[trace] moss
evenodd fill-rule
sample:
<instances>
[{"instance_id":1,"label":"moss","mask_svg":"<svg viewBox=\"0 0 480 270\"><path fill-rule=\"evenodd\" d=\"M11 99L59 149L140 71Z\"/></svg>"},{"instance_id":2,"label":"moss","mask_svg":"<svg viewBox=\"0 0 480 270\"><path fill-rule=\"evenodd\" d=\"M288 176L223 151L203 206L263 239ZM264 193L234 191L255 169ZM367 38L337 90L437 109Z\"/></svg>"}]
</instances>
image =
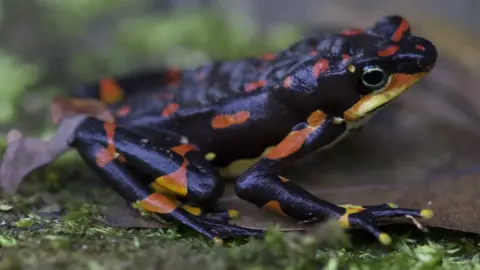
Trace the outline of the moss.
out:
<instances>
[{"instance_id":1,"label":"moss","mask_svg":"<svg viewBox=\"0 0 480 270\"><path fill-rule=\"evenodd\" d=\"M322 225L312 234L305 235L279 232L272 229L264 239L239 239L221 246L216 246L195 233L185 229L125 229L106 226L102 219L102 207L119 199L112 191L103 185L73 156L67 160L61 160L29 176L22 188L22 196L0 199L0 220L1 269L129 269L133 268L146 269L190 269L194 268L221 269L340 269L347 266L351 269L477 269L480 265L480 237L441 230L434 230L428 234L413 231L408 234L402 228L392 227L387 231L393 235L394 242L392 247L383 247L366 233L358 232L346 235L333 224ZM46 185L45 175L55 174L60 179L55 186Z\"/></svg>"}]
</instances>

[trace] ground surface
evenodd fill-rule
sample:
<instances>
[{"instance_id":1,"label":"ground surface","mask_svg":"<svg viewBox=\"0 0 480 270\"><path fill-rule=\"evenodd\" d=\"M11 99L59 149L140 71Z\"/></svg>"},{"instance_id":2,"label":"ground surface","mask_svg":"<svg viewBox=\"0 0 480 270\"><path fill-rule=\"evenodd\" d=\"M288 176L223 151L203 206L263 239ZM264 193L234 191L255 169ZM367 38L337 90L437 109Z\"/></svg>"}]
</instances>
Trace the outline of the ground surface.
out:
<instances>
[{"instance_id":1,"label":"ground surface","mask_svg":"<svg viewBox=\"0 0 480 270\"><path fill-rule=\"evenodd\" d=\"M0 269L133 269L190 269L194 268L218 269L480 269L480 237L441 230L431 230L429 234L397 228L388 229L395 239L392 247L384 248L367 234L359 232L345 236L334 225L319 226L318 231L309 235L283 234L276 231L270 232L265 240L238 240L222 247L216 246L193 233L183 229L126 229L109 227L102 221L105 207L117 201L118 197L98 181L75 157L56 163L29 176L22 186L22 195L13 198L4 196L0 202Z\"/></svg>"}]
</instances>

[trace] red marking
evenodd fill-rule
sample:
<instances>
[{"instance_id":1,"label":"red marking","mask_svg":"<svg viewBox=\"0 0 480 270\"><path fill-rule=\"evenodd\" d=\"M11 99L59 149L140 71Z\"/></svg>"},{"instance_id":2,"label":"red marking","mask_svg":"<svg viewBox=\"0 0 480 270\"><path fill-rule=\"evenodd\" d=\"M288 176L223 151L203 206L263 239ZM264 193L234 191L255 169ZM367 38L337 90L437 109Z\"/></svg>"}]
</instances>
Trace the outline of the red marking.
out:
<instances>
[{"instance_id":1,"label":"red marking","mask_svg":"<svg viewBox=\"0 0 480 270\"><path fill-rule=\"evenodd\" d=\"M124 106L120 108L116 111L116 115L119 117L123 117L127 115L131 112L131 107L127 105Z\"/></svg>"},{"instance_id":2,"label":"red marking","mask_svg":"<svg viewBox=\"0 0 480 270\"><path fill-rule=\"evenodd\" d=\"M188 191L187 186L187 170L188 162L185 158L182 164L175 172L160 177L155 180L155 183L175 193L183 196L187 195Z\"/></svg>"},{"instance_id":3,"label":"red marking","mask_svg":"<svg viewBox=\"0 0 480 270\"><path fill-rule=\"evenodd\" d=\"M399 46L395 45L391 45L386 49L378 52L378 56L383 57L385 57L393 55L399 50Z\"/></svg>"},{"instance_id":4,"label":"red marking","mask_svg":"<svg viewBox=\"0 0 480 270\"><path fill-rule=\"evenodd\" d=\"M308 127L301 130L293 131L288 134L281 142L267 153L264 157L271 159L280 159L288 156L294 153L300 149L308 137L315 129L312 127Z\"/></svg>"},{"instance_id":5,"label":"red marking","mask_svg":"<svg viewBox=\"0 0 480 270\"><path fill-rule=\"evenodd\" d=\"M215 129L221 129L240 124L244 123L249 119L250 115L251 114L247 111L241 111L234 114L223 114L215 116L211 121L211 126Z\"/></svg>"},{"instance_id":6,"label":"red marking","mask_svg":"<svg viewBox=\"0 0 480 270\"><path fill-rule=\"evenodd\" d=\"M263 87L266 83L266 81L264 80L260 80L258 81L252 82L246 85L244 89L245 92L251 92L259 88Z\"/></svg>"},{"instance_id":7,"label":"red marking","mask_svg":"<svg viewBox=\"0 0 480 270\"><path fill-rule=\"evenodd\" d=\"M417 50L424 51L425 51L425 47L422 45L418 44L415 46Z\"/></svg>"},{"instance_id":8,"label":"red marking","mask_svg":"<svg viewBox=\"0 0 480 270\"><path fill-rule=\"evenodd\" d=\"M265 54L260 57L260 59L270 61L270 60L274 60L276 58L276 54L272 53L267 53L269 54Z\"/></svg>"},{"instance_id":9,"label":"red marking","mask_svg":"<svg viewBox=\"0 0 480 270\"><path fill-rule=\"evenodd\" d=\"M150 212L162 214L168 214L173 212L177 207L176 203L171 200L167 197L159 193L153 193L141 201L139 202L140 208L141 207L145 210Z\"/></svg>"},{"instance_id":10,"label":"red marking","mask_svg":"<svg viewBox=\"0 0 480 270\"><path fill-rule=\"evenodd\" d=\"M168 70L165 73L166 82L168 86L176 86L180 83L181 75L181 70L176 68L172 68Z\"/></svg>"},{"instance_id":11,"label":"red marking","mask_svg":"<svg viewBox=\"0 0 480 270\"><path fill-rule=\"evenodd\" d=\"M163 110L161 115L164 117L167 117L175 113L179 108L179 104L175 103L169 103Z\"/></svg>"},{"instance_id":12,"label":"red marking","mask_svg":"<svg viewBox=\"0 0 480 270\"><path fill-rule=\"evenodd\" d=\"M293 77L291 76L289 76L285 78L283 82L283 86L286 88L290 88L293 82Z\"/></svg>"},{"instance_id":13,"label":"red marking","mask_svg":"<svg viewBox=\"0 0 480 270\"><path fill-rule=\"evenodd\" d=\"M346 54L342 54L342 64L346 64L351 57L350 55Z\"/></svg>"},{"instance_id":14,"label":"red marking","mask_svg":"<svg viewBox=\"0 0 480 270\"><path fill-rule=\"evenodd\" d=\"M319 54L319 52L314 50L310 52L309 55L311 56L315 56Z\"/></svg>"},{"instance_id":15,"label":"red marking","mask_svg":"<svg viewBox=\"0 0 480 270\"><path fill-rule=\"evenodd\" d=\"M171 99L175 96L174 95L173 93L155 93L151 96L154 98L159 99Z\"/></svg>"},{"instance_id":16,"label":"red marking","mask_svg":"<svg viewBox=\"0 0 480 270\"><path fill-rule=\"evenodd\" d=\"M112 78L104 78L99 81L100 98L102 101L108 104L112 104L117 102L124 98L124 93L123 91L116 81Z\"/></svg>"},{"instance_id":17,"label":"red marking","mask_svg":"<svg viewBox=\"0 0 480 270\"><path fill-rule=\"evenodd\" d=\"M359 35L364 33L364 30L363 29L355 28L351 28L353 29L346 30L341 32L340 34L346 36L350 36Z\"/></svg>"},{"instance_id":18,"label":"red marking","mask_svg":"<svg viewBox=\"0 0 480 270\"><path fill-rule=\"evenodd\" d=\"M116 152L114 142L114 137L116 126L117 125L111 122L105 122L104 124L104 128L106 133L107 141L107 150L113 155L111 156L115 155Z\"/></svg>"},{"instance_id":19,"label":"red marking","mask_svg":"<svg viewBox=\"0 0 480 270\"><path fill-rule=\"evenodd\" d=\"M395 32L394 33L392 37L392 41L397 42L401 40L405 33L409 28L410 27L407 21L403 19L402 20L399 26Z\"/></svg>"},{"instance_id":20,"label":"red marking","mask_svg":"<svg viewBox=\"0 0 480 270\"><path fill-rule=\"evenodd\" d=\"M285 216L287 216L283 211L281 207L279 202L275 200L271 200L273 201L270 201L262 207L265 209L267 209L278 214Z\"/></svg>"},{"instance_id":21,"label":"red marking","mask_svg":"<svg viewBox=\"0 0 480 270\"><path fill-rule=\"evenodd\" d=\"M96 154L96 165L102 168L112 161L114 160L114 155L112 155L110 151L106 148L101 148Z\"/></svg>"},{"instance_id":22,"label":"red marking","mask_svg":"<svg viewBox=\"0 0 480 270\"><path fill-rule=\"evenodd\" d=\"M188 144L181 144L177 146L171 148L171 150L182 156L184 156L189 152L197 149L194 145Z\"/></svg>"},{"instance_id":23,"label":"red marking","mask_svg":"<svg viewBox=\"0 0 480 270\"><path fill-rule=\"evenodd\" d=\"M111 122L105 122L104 125L107 141L107 147L102 149L97 152L96 157L96 162L99 167L103 167L105 166L116 158L121 156L116 156L116 151L115 146L114 137L116 126L117 125ZM121 161L125 161L124 156Z\"/></svg>"},{"instance_id":24,"label":"red marking","mask_svg":"<svg viewBox=\"0 0 480 270\"><path fill-rule=\"evenodd\" d=\"M326 114L322 111L318 110L314 112L308 117L307 122L310 126L315 127L319 126L320 125L324 122L326 118Z\"/></svg>"},{"instance_id":25,"label":"red marking","mask_svg":"<svg viewBox=\"0 0 480 270\"><path fill-rule=\"evenodd\" d=\"M322 60L317 61L314 66L313 69L313 74L315 78L318 78L322 72L326 71L328 68L328 60L324 59L320 59Z\"/></svg>"}]
</instances>

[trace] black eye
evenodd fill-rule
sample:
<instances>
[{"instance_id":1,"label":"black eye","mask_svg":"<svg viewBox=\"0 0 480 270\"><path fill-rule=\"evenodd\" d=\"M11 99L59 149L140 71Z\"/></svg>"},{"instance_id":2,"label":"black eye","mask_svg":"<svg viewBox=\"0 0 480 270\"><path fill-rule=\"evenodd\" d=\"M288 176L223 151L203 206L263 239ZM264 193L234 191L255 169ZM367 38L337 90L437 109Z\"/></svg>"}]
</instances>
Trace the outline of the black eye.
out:
<instances>
[{"instance_id":1,"label":"black eye","mask_svg":"<svg viewBox=\"0 0 480 270\"><path fill-rule=\"evenodd\" d=\"M362 82L365 87L370 89L374 91L382 88L387 84L389 77L387 73L382 69L378 67L366 67L363 72L362 77Z\"/></svg>"}]
</instances>

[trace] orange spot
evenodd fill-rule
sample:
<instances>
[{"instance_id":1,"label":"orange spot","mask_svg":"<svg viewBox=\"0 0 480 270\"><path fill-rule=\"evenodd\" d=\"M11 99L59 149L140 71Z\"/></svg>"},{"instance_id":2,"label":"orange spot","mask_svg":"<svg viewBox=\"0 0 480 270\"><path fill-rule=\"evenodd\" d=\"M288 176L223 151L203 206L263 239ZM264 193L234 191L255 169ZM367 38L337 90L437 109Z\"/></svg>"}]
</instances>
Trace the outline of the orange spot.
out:
<instances>
[{"instance_id":1,"label":"orange spot","mask_svg":"<svg viewBox=\"0 0 480 270\"><path fill-rule=\"evenodd\" d=\"M167 197L161 194L157 193L153 193L141 201L139 202L140 208L141 207L145 210L150 212L162 214L168 214L173 212L177 207L176 203L171 200Z\"/></svg>"},{"instance_id":2,"label":"orange spot","mask_svg":"<svg viewBox=\"0 0 480 270\"><path fill-rule=\"evenodd\" d=\"M182 196L186 196L188 191L187 188L187 171L188 161L184 159L182 165L174 172L170 174L160 177L155 180L156 184L157 184L177 194Z\"/></svg>"},{"instance_id":3,"label":"orange spot","mask_svg":"<svg viewBox=\"0 0 480 270\"><path fill-rule=\"evenodd\" d=\"M316 129L312 127L308 127L301 130L295 131L290 132L281 142L267 153L264 157L271 159L280 159L288 156L294 153L300 149L308 137L308 136Z\"/></svg>"},{"instance_id":4,"label":"orange spot","mask_svg":"<svg viewBox=\"0 0 480 270\"><path fill-rule=\"evenodd\" d=\"M185 156L186 154L187 153L194 150L198 150L197 149L194 145L188 144L181 144L177 146L171 148L171 150L182 156Z\"/></svg>"},{"instance_id":5,"label":"orange spot","mask_svg":"<svg viewBox=\"0 0 480 270\"><path fill-rule=\"evenodd\" d=\"M229 115L225 114L218 115L213 118L211 122L212 127L215 129L220 129L229 127L233 125L236 125L244 123L249 119L250 115L251 114L247 111L241 111L234 114Z\"/></svg>"},{"instance_id":6,"label":"orange spot","mask_svg":"<svg viewBox=\"0 0 480 270\"><path fill-rule=\"evenodd\" d=\"M123 117L127 115L131 112L131 107L127 105L124 106L120 108L116 111L116 115L119 117Z\"/></svg>"},{"instance_id":7,"label":"orange spot","mask_svg":"<svg viewBox=\"0 0 480 270\"><path fill-rule=\"evenodd\" d=\"M172 192L163 187L162 187L156 183L154 182L153 181L150 185L156 192L164 194L175 195Z\"/></svg>"},{"instance_id":8,"label":"orange spot","mask_svg":"<svg viewBox=\"0 0 480 270\"><path fill-rule=\"evenodd\" d=\"M269 54L265 54L260 57L260 59L265 60L274 60L276 58L276 54L272 53L267 53Z\"/></svg>"},{"instance_id":9,"label":"orange spot","mask_svg":"<svg viewBox=\"0 0 480 270\"><path fill-rule=\"evenodd\" d=\"M280 176L279 177L279 178L282 183L286 183L290 181L290 180L284 177Z\"/></svg>"},{"instance_id":10,"label":"orange spot","mask_svg":"<svg viewBox=\"0 0 480 270\"><path fill-rule=\"evenodd\" d=\"M179 104L175 103L170 103L163 109L162 114L163 117L167 117L171 115L176 112L179 108Z\"/></svg>"},{"instance_id":11,"label":"orange spot","mask_svg":"<svg viewBox=\"0 0 480 270\"><path fill-rule=\"evenodd\" d=\"M417 44L416 47L416 49L421 51L425 51L425 47L419 44Z\"/></svg>"},{"instance_id":12,"label":"orange spot","mask_svg":"<svg viewBox=\"0 0 480 270\"><path fill-rule=\"evenodd\" d=\"M165 73L166 82L168 86L177 86L180 82L181 74L181 70L176 68L172 68L168 70Z\"/></svg>"},{"instance_id":13,"label":"orange spot","mask_svg":"<svg viewBox=\"0 0 480 270\"><path fill-rule=\"evenodd\" d=\"M117 102L124 98L124 92L115 80L111 78L105 78L101 80L100 81L99 85L100 91L100 99L104 102L108 104L112 104Z\"/></svg>"},{"instance_id":14,"label":"orange spot","mask_svg":"<svg viewBox=\"0 0 480 270\"><path fill-rule=\"evenodd\" d=\"M287 216L283 211L281 207L279 202L275 200L272 200L263 206L264 209L267 209L274 212L284 216Z\"/></svg>"},{"instance_id":15,"label":"orange spot","mask_svg":"<svg viewBox=\"0 0 480 270\"><path fill-rule=\"evenodd\" d=\"M362 34L364 33L364 30L363 29L355 28L351 28L353 29L346 30L341 32L342 35L346 36L350 36Z\"/></svg>"},{"instance_id":16,"label":"orange spot","mask_svg":"<svg viewBox=\"0 0 480 270\"><path fill-rule=\"evenodd\" d=\"M290 88L293 82L293 77L291 76L289 76L285 78L283 82L283 86L286 88Z\"/></svg>"},{"instance_id":17,"label":"orange spot","mask_svg":"<svg viewBox=\"0 0 480 270\"><path fill-rule=\"evenodd\" d=\"M405 32L409 29L409 25L407 21L403 19L402 19L401 23L397 29L394 33L392 37L392 41L397 42L401 40Z\"/></svg>"},{"instance_id":18,"label":"orange spot","mask_svg":"<svg viewBox=\"0 0 480 270\"><path fill-rule=\"evenodd\" d=\"M317 61L314 66L313 69L313 74L315 78L318 78L320 74L328 69L328 60L324 59L320 59L322 60Z\"/></svg>"},{"instance_id":19,"label":"orange spot","mask_svg":"<svg viewBox=\"0 0 480 270\"><path fill-rule=\"evenodd\" d=\"M326 114L322 111L318 110L314 112L308 117L307 122L310 126L315 127L319 126L320 125L324 122L326 118Z\"/></svg>"},{"instance_id":20,"label":"orange spot","mask_svg":"<svg viewBox=\"0 0 480 270\"><path fill-rule=\"evenodd\" d=\"M96 165L102 168L112 161L114 160L114 156L110 151L105 148L101 148L96 154Z\"/></svg>"},{"instance_id":21,"label":"orange spot","mask_svg":"<svg viewBox=\"0 0 480 270\"><path fill-rule=\"evenodd\" d=\"M259 88L263 87L266 83L266 81L264 80L260 80L258 81L257 81L247 84L244 89L245 92L251 92Z\"/></svg>"},{"instance_id":22,"label":"orange spot","mask_svg":"<svg viewBox=\"0 0 480 270\"><path fill-rule=\"evenodd\" d=\"M399 50L399 46L393 45L391 45L386 49L378 52L378 56L383 57L385 57L390 56L394 54Z\"/></svg>"},{"instance_id":23,"label":"orange spot","mask_svg":"<svg viewBox=\"0 0 480 270\"><path fill-rule=\"evenodd\" d=\"M347 62L351 57L350 55L346 54L342 54L342 64L346 64Z\"/></svg>"},{"instance_id":24,"label":"orange spot","mask_svg":"<svg viewBox=\"0 0 480 270\"><path fill-rule=\"evenodd\" d=\"M116 124L115 124L111 122L105 122L104 124L104 128L106 133L107 141L107 149L112 156L115 156L116 153L114 141L114 135L116 127Z\"/></svg>"}]
</instances>

